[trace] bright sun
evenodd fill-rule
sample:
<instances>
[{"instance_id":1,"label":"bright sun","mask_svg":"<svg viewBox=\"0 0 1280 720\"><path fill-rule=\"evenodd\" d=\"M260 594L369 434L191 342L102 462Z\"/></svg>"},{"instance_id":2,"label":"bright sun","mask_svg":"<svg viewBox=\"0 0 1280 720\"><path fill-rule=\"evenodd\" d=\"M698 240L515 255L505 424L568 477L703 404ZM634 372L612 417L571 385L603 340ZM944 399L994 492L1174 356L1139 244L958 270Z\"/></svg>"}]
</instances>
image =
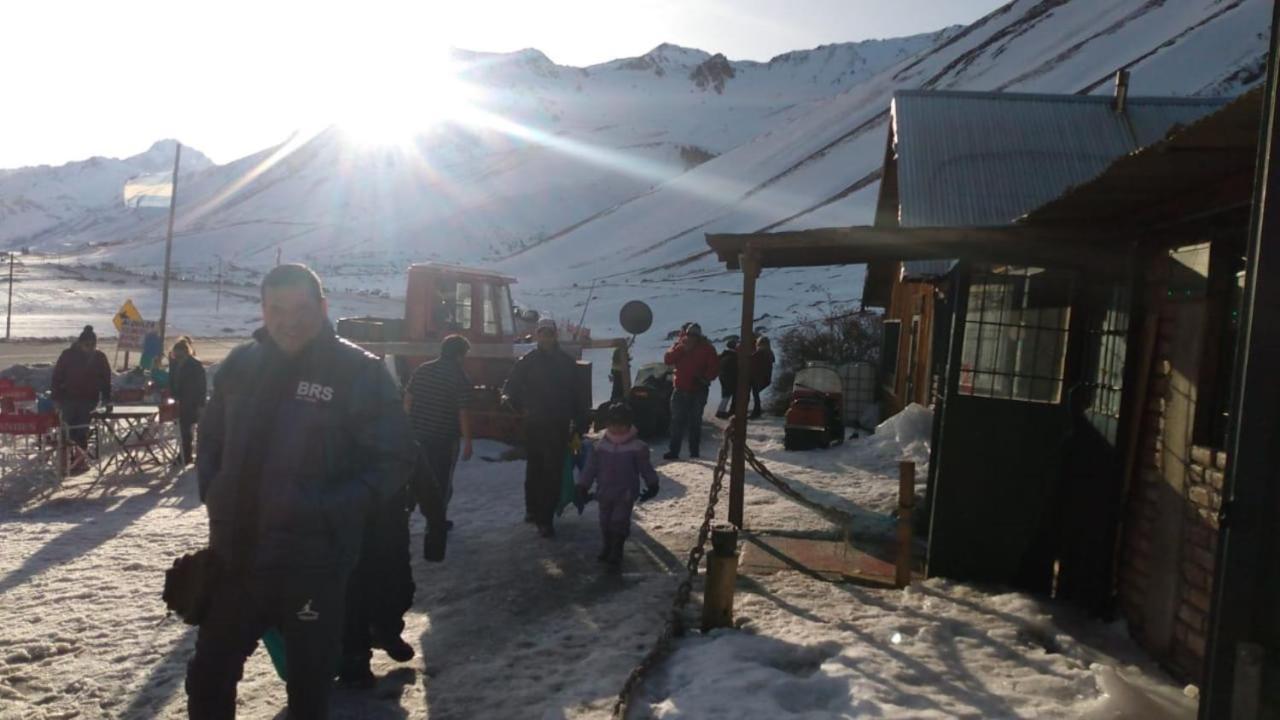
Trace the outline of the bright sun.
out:
<instances>
[{"instance_id":1,"label":"bright sun","mask_svg":"<svg viewBox=\"0 0 1280 720\"><path fill-rule=\"evenodd\" d=\"M334 123L352 140L363 145L404 145L410 143L414 137L464 114L474 99L472 90L459 79L448 49L438 46L428 50L421 47L381 48L368 44L362 52L348 55L337 68L328 120Z\"/></svg>"}]
</instances>

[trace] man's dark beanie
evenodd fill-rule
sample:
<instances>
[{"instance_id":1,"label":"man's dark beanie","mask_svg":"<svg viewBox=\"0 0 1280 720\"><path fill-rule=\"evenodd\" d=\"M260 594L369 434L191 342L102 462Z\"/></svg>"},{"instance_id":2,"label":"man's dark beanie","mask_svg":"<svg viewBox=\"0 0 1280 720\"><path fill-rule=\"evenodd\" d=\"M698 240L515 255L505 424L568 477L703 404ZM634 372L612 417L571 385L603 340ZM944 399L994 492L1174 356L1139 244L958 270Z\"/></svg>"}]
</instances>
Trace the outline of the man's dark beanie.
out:
<instances>
[{"instance_id":1,"label":"man's dark beanie","mask_svg":"<svg viewBox=\"0 0 1280 720\"><path fill-rule=\"evenodd\" d=\"M91 342L96 344L97 338L92 325L86 325L79 336L78 341L84 342L85 341Z\"/></svg>"}]
</instances>

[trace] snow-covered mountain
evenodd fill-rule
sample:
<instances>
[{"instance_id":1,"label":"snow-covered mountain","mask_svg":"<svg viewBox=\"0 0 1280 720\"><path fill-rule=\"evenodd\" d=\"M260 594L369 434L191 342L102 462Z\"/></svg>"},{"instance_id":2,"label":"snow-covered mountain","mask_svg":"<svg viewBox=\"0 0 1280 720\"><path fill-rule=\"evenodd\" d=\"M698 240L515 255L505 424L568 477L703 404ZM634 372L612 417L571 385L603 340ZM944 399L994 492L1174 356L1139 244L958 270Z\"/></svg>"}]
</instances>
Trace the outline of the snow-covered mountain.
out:
<instances>
[{"instance_id":1,"label":"snow-covered mountain","mask_svg":"<svg viewBox=\"0 0 1280 720\"><path fill-rule=\"evenodd\" d=\"M523 299L568 315L587 298L579 286L598 283L588 322L609 332L621 301L638 295L653 302L662 331L696 314L715 332L735 325L737 280L707 259L703 233L867 224L874 203L892 93L902 87L1104 94L1116 69L1130 68L1132 95L1230 95L1262 80L1271 7L1267 0L1015 0L969 26L901 39L836 45L785 54L766 63L736 62L698 50L663 44L645 55L583 68L557 66L535 49L500 55L457 52L462 77L481 90L477 104L498 121L482 125L448 124L421 135L412 150L362 148L335 129L192 175L180 195L175 265L186 276L209 276L219 256L244 269L271 265L277 256L310 262L337 288L373 288L402 293L406 262L435 258L497 267L519 276ZM152 270L162 262L163 216L117 206L107 209L71 194L92 212L44 213L42 222L0 223L0 244L85 248L80 261ZM769 273L762 281L760 305L767 324L828 300L859 296L857 273L825 269ZM0 176L0 208L21 207L6 185L12 176Z\"/></svg>"},{"instance_id":2,"label":"snow-covered mountain","mask_svg":"<svg viewBox=\"0 0 1280 720\"><path fill-rule=\"evenodd\" d=\"M906 38L829 46L782 56L769 63L734 62L700 51L664 44L641 56L584 68L557 66L536 50L490 55L456 50L454 58L463 80L477 89L477 104L531 135L523 138L459 125L440 127L419 137L417 153L360 147L333 129L311 138L276 166L259 168L270 152L210 170L182 189L179 228L184 239L176 248L177 263L202 262L213 244L221 255L251 264L261 248L283 244L289 256L349 256L351 251L396 262L434 255L469 260L509 252L645 191L803 111L801 106L852 87L893 63L933 45L939 33ZM0 245L57 243L63 250L89 244L142 242L144 249L162 225L152 213L134 213L119 203L122 180L168 167L172 160L172 143L120 162L97 159L56 168L31 168L18 171L0 189L0 199L23 209L34 203L42 212L26 212L19 222L0 215ZM70 184L87 164L111 164L111 171L84 176L83 189ZM33 195L30 187L57 184L61 204ZM185 169L208 169L209 163L198 155L199 164L184 162ZM133 259L150 266L145 249Z\"/></svg>"},{"instance_id":3,"label":"snow-covered mountain","mask_svg":"<svg viewBox=\"0 0 1280 720\"><path fill-rule=\"evenodd\" d=\"M71 232L90 232L97 223L115 216L123 208L125 184L137 177L159 174L171 175L176 140L163 140L155 143L145 152L123 159L96 157L55 167L39 166L0 171L0 246L17 244L27 240L36 240L51 228L59 227ZM213 167L213 163L197 150L186 149L182 170L184 177Z\"/></svg>"}]
</instances>

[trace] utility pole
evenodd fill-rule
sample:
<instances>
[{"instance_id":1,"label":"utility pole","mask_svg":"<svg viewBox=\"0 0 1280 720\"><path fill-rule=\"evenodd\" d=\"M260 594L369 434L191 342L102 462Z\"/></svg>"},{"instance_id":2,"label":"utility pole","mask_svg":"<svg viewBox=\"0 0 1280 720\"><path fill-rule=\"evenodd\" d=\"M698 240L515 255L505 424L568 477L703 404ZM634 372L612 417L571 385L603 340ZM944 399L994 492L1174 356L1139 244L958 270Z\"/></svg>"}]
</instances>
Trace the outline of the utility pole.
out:
<instances>
[{"instance_id":1,"label":"utility pole","mask_svg":"<svg viewBox=\"0 0 1280 720\"><path fill-rule=\"evenodd\" d=\"M10 336L12 312L15 253L11 250L8 254L9 258L8 298L8 303L6 319L6 329L5 340L8 341Z\"/></svg>"},{"instance_id":2,"label":"utility pole","mask_svg":"<svg viewBox=\"0 0 1280 720\"><path fill-rule=\"evenodd\" d=\"M171 190L171 198L165 248L164 271L162 290L162 303L158 331L163 349L165 340L170 279L171 256L178 188L178 178L182 144L177 142L176 148Z\"/></svg>"},{"instance_id":3,"label":"utility pole","mask_svg":"<svg viewBox=\"0 0 1280 720\"><path fill-rule=\"evenodd\" d=\"M221 256L218 256L219 266L218 264L217 287L215 310L215 314L220 313L220 300L222 292L223 264L223 260Z\"/></svg>"}]
</instances>

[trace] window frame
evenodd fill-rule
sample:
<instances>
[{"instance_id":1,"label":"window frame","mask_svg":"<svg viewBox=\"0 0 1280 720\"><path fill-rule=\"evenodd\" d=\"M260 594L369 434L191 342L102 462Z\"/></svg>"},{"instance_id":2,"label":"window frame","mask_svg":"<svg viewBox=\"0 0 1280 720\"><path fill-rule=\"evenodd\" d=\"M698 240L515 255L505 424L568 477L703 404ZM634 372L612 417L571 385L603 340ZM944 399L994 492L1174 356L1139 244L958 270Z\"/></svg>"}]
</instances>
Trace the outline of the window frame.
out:
<instances>
[{"instance_id":1,"label":"window frame","mask_svg":"<svg viewBox=\"0 0 1280 720\"><path fill-rule=\"evenodd\" d=\"M969 300L964 317L960 351L961 376L958 395L1059 405L1064 396L1076 279L1072 273L1054 269L1013 265L975 266L969 278ZM1061 291L1061 305L1038 305L1031 301L1038 295L1046 295Z\"/></svg>"},{"instance_id":2,"label":"window frame","mask_svg":"<svg viewBox=\"0 0 1280 720\"><path fill-rule=\"evenodd\" d=\"M898 318L887 318L882 321L882 338L881 361L882 375L881 384L896 396L898 371L898 360L900 353L901 332L902 320ZM894 340L890 343L891 334Z\"/></svg>"}]
</instances>

